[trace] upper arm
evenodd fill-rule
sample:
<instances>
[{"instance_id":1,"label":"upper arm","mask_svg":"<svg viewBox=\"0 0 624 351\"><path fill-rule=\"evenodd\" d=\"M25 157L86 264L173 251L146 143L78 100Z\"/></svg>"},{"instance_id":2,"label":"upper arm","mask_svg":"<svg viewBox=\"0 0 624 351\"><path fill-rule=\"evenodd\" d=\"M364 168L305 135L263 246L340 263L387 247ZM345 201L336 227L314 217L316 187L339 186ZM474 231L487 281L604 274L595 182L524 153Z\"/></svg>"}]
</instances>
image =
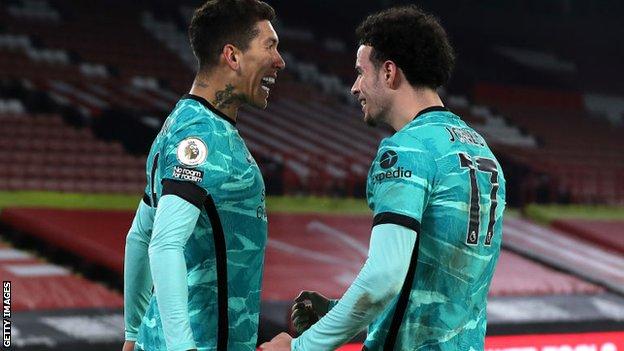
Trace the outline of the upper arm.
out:
<instances>
[{"instance_id":1,"label":"upper arm","mask_svg":"<svg viewBox=\"0 0 624 351\"><path fill-rule=\"evenodd\" d=\"M162 197L155 214L153 235L150 241L149 246L150 253L158 249L174 247L178 248L183 247L193 231L200 213L200 209L191 203L175 196L166 195Z\"/></svg>"},{"instance_id":2,"label":"upper arm","mask_svg":"<svg viewBox=\"0 0 624 351\"><path fill-rule=\"evenodd\" d=\"M414 142L409 145L399 145L388 140L384 140L380 146L376 157L373 162L368 180L369 204L374 213L374 225L389 223L399 225L420 232L420 223L432 189L437 168L434 160L422 143Z\"/></svg>"},{"instance_id":3,"label":"upper arm","mask_svg":"<svg viewBox=\"0 0 624 351\"><path fill-rule=\"evenodd\" d=\"M412 252L414 248L418 233L414 230L401 225L393 224L380 224L372 228L367 264L374 268L374 272L377 272L377 281L370 285L378 289L383 290L381 287L388 289L390 295L394 296L401 288L404 281L410 263Z\"/></svg>"},{"instance_id":4,"label":"upper arm","mask_svg":"<svg viewBox=\"0 0 624 351\"><path fill-rule=\"evenodd\" d=\"M136 240L145 243L149 242L152 231L155 211L150 205L146 203L144 199L140 201L140 202L138 207L126 240Z\"/></svg>"},{"instance_id":5,"label":"upper arm","mask_svg":"<svg viewBox=\"0 0 624 351\"><path fill-rule=\"evenodd\" d=\"M200 208L206 195L223 184L231 171L231 153L228 141L223 132L218 130L211 123L205 122L186 126L169 136L164 148L164 170L161 177L163 187L161 196L169 194L176 195Z\"/></svg>"}]
</instances>

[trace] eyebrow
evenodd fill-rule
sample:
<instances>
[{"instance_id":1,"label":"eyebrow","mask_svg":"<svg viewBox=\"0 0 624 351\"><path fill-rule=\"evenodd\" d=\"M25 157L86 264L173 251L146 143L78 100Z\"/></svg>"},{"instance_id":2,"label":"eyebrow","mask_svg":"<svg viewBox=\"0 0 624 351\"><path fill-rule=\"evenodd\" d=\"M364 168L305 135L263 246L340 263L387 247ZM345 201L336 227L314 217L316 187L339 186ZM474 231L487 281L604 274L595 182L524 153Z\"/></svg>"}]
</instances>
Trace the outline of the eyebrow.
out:
<instances>
[{"instance_id":1,"label":"eyebrow","mask_svg":"<svg viewBox=\"0 0 624 351\"><path fill-rule=\"evenodd\" d=\"M272 37L265 40L265 43L270 44L268 43L273 44L278 44L279 42L280 41L276 38Z\"/></svg>"}]
</instances>

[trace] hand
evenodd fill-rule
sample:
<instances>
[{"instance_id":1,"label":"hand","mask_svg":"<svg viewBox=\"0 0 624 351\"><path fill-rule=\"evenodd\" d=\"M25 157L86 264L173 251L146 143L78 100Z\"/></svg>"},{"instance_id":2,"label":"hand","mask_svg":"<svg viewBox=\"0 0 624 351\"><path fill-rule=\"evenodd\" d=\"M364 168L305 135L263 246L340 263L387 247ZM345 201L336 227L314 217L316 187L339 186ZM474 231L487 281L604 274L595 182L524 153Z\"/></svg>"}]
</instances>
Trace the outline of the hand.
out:
<instances>
[{"instance_id":1,"label":"hand","mask_svg":"<svg viewBox=\"0 0 624 351\"><path fill-rule=\"evenodd\" d=\"M131 341L127 340L128 341L125 341L123 346L122 351L134 351L135 345L135 341Z\"/></svg>"},{"instance_id":2,"label":"hand","mask_svg":"<svg viewBox=\"0 0 624 351\"><path fill-rule=\"evenodd\" d=\"M270 342L266 342L259 346L261 350L270 351L291 351L291 346L292 338L289 334L282 332L273 338Z\"/></svg>"},{"instance_id":3,"label":"hand","mask_svg":"<svg viewBox=\"0 0 624 351\"><path fill-rule=\"evenodd\" d=\"M297 334L301 334L315 323L319 320L318 319L327 313L329 308L329 299L317 292L313 291L302 291L297 298L294 299L295 303L292 307L291 320Z\"/></svg>"}]
</instances>

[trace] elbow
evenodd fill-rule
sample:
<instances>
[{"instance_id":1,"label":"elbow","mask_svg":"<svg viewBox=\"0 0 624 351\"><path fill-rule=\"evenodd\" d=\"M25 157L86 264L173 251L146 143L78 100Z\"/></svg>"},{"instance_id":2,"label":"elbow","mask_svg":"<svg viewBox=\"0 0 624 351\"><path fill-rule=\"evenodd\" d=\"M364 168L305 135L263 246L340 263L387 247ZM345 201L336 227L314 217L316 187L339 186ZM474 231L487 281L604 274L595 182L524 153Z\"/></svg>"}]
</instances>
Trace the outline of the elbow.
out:
<instances>
[{"instance_id":1,"label":"elbow","mask_svg":"<svg viewBox=\"0 0 624 351\"><path fill-rule=\"evenodd\" d=\"M126 241L125 242L126 246L131 245L136 243L144 245L148 245L149 242L149 238L147 234L143 232L138 230L137 231L135 227L132 227L129 231L126 237Z\"/></svg>"},{"instance_id":2,"label":"elbow","mask_svg":"<svg viewBox=\"0 0 624 351\"><path fill-rule=\"evenodd\" d=\"M397 296L399 295L404 283L407 270L400 267L392 267L376 274L371 277L371 281L370 288L364 293L360 299L362 304L362 307L381 311Z\"/></svg>"},{"instance_id":3,"label":"elbow","mask_svg":"<svg viewBox=\"0 0 624 351\"><path fill-rule=\"evenodd\" d=\"M397 262L388 262L385 269L376 273L373 279L375 282L374 286L378 287L378 291L383 292L383 295L389 295L393 297L399 294L405 281L409 264L406 265L401 262L395 261Z\"/></svg>"},{"instance_id":4,"label":"elbow","mask_svg":"<svg viewBox=\"0 0 624 351\"><path fill-rule=\"evenodd\" d=\"M136 232L132 230L130 230L126 236L126 238L125 242L126 246L130 245L137 242L142 242L140 235Z\"/></svg>"},{"instance_id":5,"label":"elbow","mask_svg":"<svg viewBox=\"0 0 624 351\"><path fill-rule=\"evenodd\" d=\"M148 246L148 255L150 258L156 255L157 254L159 249L157 245L154 245L151 241Z\"/></svg>"},{"instance_id":6,"label":"elbow","mask_svg":"<svg viewBox=\"0 0 624 351\"><path fill-rule=\"evenodd\" d=\"M378 278L383 279L383 283L381 284L380 295L383 295L383 298L387 303L395 297L400 294L400 293L405 281L407 270L403 267L398 266L394 267L390 267L383 275Z\"/></svg>"},{"instance_id":7,"label":"elbow","mask_svg":"<svg viewBox=\"0 0 624 351\"><path fill-rule=\"evenodd\" d=\"M151 256L159 253L168 252L183 253L185 244L185 240L183 240L179 237L175 235L175 232L171 231L164 231L160 230L152 233L152 237L148 245L148 254Z\"/></svg>"},{"instance_id":8,"label":"elbow","mask_svg":"<svg viewBox=\"0 0 624 351\"><path fill-rule=\"evenodd\" d=\"M386 294L393 297L399 295L402 289L405 282L405 274L401 272L403 271L397 270L391 272L393 276L392 278L388 279L387 287L385 290Z\"/></svg>"},{"instance_id":9,"label":"elbow","mask_svg":"<svg viewBox=\"0 0 624 351\"><path fill-rule=\"evenodd\" d=\"M178 252L182 255L184 251L183 245L177 243L171 242L166 242L156 241L152 240L148 246L148 256L152 257L156 256L164 252Z\"/></svg>"},{"instance_id":10,"label":"elbow","mask_svg":"<svg viewBox=\"0 0 624 351\"><path fill-rule=\"evenodd\" d=\"M364 315L370 313L377 314L381 313L397 294L394 291L394 289L375 289L375 291L366 291L360 295L355 304L352 312L356 315Z\"/></svg>"}]
</instances>

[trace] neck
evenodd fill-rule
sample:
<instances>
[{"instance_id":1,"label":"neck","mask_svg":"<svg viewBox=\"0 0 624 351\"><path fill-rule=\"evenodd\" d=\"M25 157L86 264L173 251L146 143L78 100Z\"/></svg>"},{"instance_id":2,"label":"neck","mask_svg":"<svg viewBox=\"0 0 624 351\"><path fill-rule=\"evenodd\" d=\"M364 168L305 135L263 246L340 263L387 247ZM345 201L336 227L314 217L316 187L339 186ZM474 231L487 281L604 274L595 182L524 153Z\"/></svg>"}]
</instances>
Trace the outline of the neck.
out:
<instances>
[{"instance_id":1,"label":"neck","mask_svg":"<svg viewBox=\"0 0 624 351\"><path fill-rule=\"evenodd\" d=\"M396 132L402 129L405 125L413 120L417 113L431 106L444 106L441 99L435 90L428 88L409 88L397 93L395 97L389 114L388 123Z\"/></svg>"},{"instance_id":2,"label":"neck","mask_svg":"<svg viewBox=\"0 0 624 351\"><path fill-rule=\"evenodd\" d=\"M218 110L234 121L236 121L238 110L242 104L240 97L235 91L233 85L217 75L206 76L201 74L197 74L190 90L190 94L200 96L208 101Z\"/></svg>"}]
</instances>

